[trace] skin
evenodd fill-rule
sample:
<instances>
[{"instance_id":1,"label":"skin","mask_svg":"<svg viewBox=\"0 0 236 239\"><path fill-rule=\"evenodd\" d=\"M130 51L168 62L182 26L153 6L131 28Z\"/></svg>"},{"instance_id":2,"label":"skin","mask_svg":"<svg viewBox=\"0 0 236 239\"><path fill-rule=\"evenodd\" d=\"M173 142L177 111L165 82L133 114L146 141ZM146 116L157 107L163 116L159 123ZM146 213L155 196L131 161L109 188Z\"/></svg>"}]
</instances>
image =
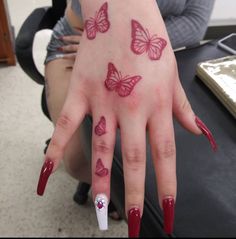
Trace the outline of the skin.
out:
<instances>
[{"instance_id":1,"label":"skin","mask_svg":"<svg viewBox=\"0 0 236 239\"><path fill-rule=\"evenodd\" d=\"M47 103L51 118L54 125L55 126L65 101L71 77L72 69L74 62L75 56L77 51L79 47L80 36L63 36L63 41L74 43L74 45L64 46L62 50L67 53L64 57L64 59L57 59L50 62L46 64L45 69L46 88L47 94ZM79 126L75 133L68 142L64 150L64 154L62 158L66 169L69 174L74 178L84 182L91 183L91 172L90 174L91 166L90 161L86 159L85 155L83 151L83 142L81 139L83 136L83 132ZM78 18L71 9L70 3L66 9L65 14L72 27L83 27L81 19Z\"/></svg>"},{"instance_id":2,"label":"skin","mask_svg":"<svg viewBox=\"0 0 236 239\"><path fill-rule=\"evenodd\" d=\"M132 208L139 208L142 216L143 211L146 156L146 128L149 132L152 154L157 180L157 186L160 206L162 207L162 201L167 197L176 198L177 191L176 172L176 154L173 125L173 113L182 125L191 132L197 134L202 134L195 122L195 115L191 108L179 80L175 57L162 19L155 0L143 1L130 0L126 1L117 1L107 0L108 6L108 15L111 26L105 34L97 34L95 39L90 41L84 33L81 39L78 53L74 64L72 73L65 70L65 66L71 65L70 60L61 59L48 64L46 71L50 93L49 102L55 129L45 157L54 160L54 173L63 157L70 167L79 171L83 165L90 167L81 160L79 168L73 167L73 157L78 156L74 146L80 145L79 128L83 119L86 114L91 114L95 123L99 121L102 114L106 117L106 133L99 138L94 133L92 139L92 172L96 171L97 160L101 158L104 166L109 172L106 177L99 177L92 173L92 191L94 199L98 193L104 193L110 198L110 174L114 149L116 129L119 124L121 136L125 189L125 203L127 212ZM130 49L131 39L130 23L131 19L130 15L134 16L149 32L155 33L158 28L158 34L168 43L158 61L151 61L146 57L134 54ZM117 94L113 94L104 87L104 82L106 78L108 62L113 62L121 72L138 75L142 78L128 97L121 97ZM100 8L104 1L98 0L81 0L83 19L89 19ZM77 26L73 17L70 19L72 26ZM55 87L60 78L60 90ZM82 156L82 146L79 150ZM62 69L58 67L61 63Z\"/></svg>"}]
</instances>

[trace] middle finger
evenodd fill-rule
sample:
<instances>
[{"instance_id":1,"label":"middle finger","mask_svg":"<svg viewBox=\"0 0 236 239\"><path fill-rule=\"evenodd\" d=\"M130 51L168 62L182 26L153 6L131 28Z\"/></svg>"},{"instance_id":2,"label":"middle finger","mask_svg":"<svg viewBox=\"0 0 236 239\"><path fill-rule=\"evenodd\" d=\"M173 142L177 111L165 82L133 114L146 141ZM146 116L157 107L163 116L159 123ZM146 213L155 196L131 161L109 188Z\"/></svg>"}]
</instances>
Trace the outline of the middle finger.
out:
<instances>
[{"instance_id":1,"label":"middle finger","mask_svg":"<svg viewBox=\"0 0 236 239\"><path fill-rule=\"evenodd\" d=\"M110 195L110 179L112 162L114 150L116 129L116 121L114 117L108 113L100 114L97 112L104 112L104 110L102 111L97 110L93 115L94 122L92 142L92 187L93 195L98 222L100 230L108 230L108 207Z\"/></svg>"}]
</instances>

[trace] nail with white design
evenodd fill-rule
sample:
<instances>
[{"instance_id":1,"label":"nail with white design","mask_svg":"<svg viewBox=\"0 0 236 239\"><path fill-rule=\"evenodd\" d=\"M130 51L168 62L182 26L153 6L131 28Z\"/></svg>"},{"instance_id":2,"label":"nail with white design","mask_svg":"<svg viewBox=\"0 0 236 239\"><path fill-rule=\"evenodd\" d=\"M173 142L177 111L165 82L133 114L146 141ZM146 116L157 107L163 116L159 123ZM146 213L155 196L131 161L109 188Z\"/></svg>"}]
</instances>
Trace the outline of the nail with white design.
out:
<instances>
[{"instance_id":1,"label":"nail with white design","mask_svg":"<svg viewBox=\"0 0 236 239\"><path fill-rule=\"evenodd\" d=\"M108 199L106 195L104 194L97 194L96 198L95 199L95 206L96 212L99 228L101 230L107 230L108 228Z\"/></svg>"}]
</instances>

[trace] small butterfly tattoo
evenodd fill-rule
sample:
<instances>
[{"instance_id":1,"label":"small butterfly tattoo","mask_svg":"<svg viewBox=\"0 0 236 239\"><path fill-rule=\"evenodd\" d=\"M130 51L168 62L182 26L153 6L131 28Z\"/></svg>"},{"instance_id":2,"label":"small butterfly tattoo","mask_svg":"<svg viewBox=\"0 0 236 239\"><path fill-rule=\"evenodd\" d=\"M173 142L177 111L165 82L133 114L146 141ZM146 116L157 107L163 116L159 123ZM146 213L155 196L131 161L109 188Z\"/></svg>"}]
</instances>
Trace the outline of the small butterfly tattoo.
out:
<instances>
[{"instance_id":1,"label":"small butterfly tattoo","mask_svg":"<svg viewBox=\"0 0 236 239\"><path fill-rule=\"evenodd\" d=\"M109 171L108 169L104 167L102 160L99 158L96 163L95 174L100 177L103 177L108 175Z\"/></svg>"},{"instance_id":2,"label":"small butterfly tattoo","mask_svg":"<svg viewBox=\"0 0 236 239\"><path fill-rule=\"evenodd\" d=\"M95 134L99 136L101 136L106 133L106 121L104 116L102 116L99 121L97 125L95 127Z\"/></svg>"}]
</instances>

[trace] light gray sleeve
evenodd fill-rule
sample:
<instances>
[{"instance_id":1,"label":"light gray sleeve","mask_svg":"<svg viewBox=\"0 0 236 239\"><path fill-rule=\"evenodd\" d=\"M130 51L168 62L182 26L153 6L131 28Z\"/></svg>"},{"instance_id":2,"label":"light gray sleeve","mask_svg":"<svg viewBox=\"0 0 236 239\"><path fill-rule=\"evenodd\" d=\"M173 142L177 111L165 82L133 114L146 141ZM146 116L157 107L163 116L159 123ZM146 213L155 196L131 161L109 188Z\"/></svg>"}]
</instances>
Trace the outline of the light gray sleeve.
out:
<instances>
[{"instance_id":1,"label":"light gray sleeve","mask_svg":"<svg viewBox=\"0 0 236 239\"><path fill-rule=\"evenodd\" d=\"M195 44L202 40L206 31L211 14L214 4L214 0L188 0L186 4L185 10L184 10L182 15L178 16L168 16L164 19L171 43L173 48L177 48L186 46L190 46Z\"/></svg>"},{"instance_id":2,"label":"light gray sleeve","mask_svg":"<svg viewBox=\"0 0 236 239\"><path fill-rule=\"evenodd\" d=\"M79 0L72 0L71 7L74 12L79 16L82 16L81 10L81 6Z\"/></svg>"}]
</instances>

